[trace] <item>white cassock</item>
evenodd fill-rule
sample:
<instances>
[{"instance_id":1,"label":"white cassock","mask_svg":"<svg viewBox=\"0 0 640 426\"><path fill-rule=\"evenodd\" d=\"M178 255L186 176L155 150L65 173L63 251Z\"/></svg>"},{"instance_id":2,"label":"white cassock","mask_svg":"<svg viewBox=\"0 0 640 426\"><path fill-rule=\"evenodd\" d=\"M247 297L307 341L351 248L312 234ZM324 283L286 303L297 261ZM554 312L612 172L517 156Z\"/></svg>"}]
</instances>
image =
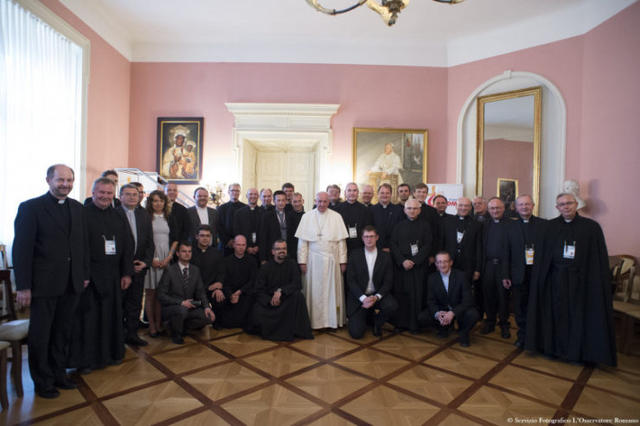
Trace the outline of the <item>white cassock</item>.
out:
<instances>
[{"instance_id":1,"label":"white cassock","mask_svg":"<svg viewBox=\"0 0 640 426\"><path fill-rule=\"evenodd\" d=\"M307 273L303 277L303 287L312 328L316 329L329 327L336 328L343 326L346 318L344 289L340 263L347 263L347 256L346 239L348 235L341 215L329 209L322 214L315 209L302 216L295 235L299 240L298 245L298 264L307 264Z\"/></svg>"}]
</instances>

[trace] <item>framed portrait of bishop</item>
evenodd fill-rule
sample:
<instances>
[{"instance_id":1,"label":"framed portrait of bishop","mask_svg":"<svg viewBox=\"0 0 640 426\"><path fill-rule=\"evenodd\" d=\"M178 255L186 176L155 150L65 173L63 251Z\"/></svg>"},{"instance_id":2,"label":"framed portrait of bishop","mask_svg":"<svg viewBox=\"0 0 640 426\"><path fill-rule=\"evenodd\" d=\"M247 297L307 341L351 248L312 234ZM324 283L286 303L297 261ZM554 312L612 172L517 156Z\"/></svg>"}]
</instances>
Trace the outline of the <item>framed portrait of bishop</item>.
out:
<instances>
[{"instance_id":1,"label":"framed portrait of bishop","mask_svg":"<svg viewBox=\"0 0 640 426\"><path fill-rule=\"evenodd\" d=\"M182 118L160 117L157 120L157 170L159 175L168 181L177 183L192 184L198 183L202 175L202 151L203 117Z\"/></svg>"}]
</instances>

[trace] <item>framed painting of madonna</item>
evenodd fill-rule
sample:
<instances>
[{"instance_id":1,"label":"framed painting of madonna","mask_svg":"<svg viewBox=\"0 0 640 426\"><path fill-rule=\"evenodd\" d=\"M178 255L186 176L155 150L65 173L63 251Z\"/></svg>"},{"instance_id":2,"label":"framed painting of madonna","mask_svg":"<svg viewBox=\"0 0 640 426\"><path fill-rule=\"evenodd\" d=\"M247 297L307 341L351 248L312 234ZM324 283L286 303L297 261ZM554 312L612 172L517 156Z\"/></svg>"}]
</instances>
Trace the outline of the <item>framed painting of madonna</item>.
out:
<instances>
[{"instance_id":1,"label":"framed painting of madonna","mask_svg":"<svg viewBox=\"0 0 640 426\"><path fill-rule=\"evenodd\" d=\"M184 118L180 117L158 117L157 122L157 170L159 175L168 181L177 183L192 184L198 183L202 175L202 151L203 117Z\"/></svg>"}]
</instances>

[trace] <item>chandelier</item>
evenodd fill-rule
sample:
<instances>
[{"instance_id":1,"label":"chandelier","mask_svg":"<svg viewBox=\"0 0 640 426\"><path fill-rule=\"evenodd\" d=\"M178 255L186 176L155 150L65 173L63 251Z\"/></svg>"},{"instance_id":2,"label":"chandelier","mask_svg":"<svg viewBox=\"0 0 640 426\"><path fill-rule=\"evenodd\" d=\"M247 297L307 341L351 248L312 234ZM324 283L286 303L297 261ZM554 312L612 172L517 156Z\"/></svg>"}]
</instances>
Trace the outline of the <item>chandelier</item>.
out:
<instances>
[{"instance_id":1,"label":"chandelier","mask_svg":"<svg viewBox=\"0 0 640 426\"><path fill-rule=\"evenodd\" d=\"M340 10L326 8L319 4L319 0L306 0L309 5L310 5L318 11L330 15L336 15L345 13L355 9L365 4L371 9L377 12L388 26L394 25L401 10L408 6L410 0L358 0L352 5ZM432 0L441 3L455 4L460 3L465 0Z\"/></svg>"}]
</instances>

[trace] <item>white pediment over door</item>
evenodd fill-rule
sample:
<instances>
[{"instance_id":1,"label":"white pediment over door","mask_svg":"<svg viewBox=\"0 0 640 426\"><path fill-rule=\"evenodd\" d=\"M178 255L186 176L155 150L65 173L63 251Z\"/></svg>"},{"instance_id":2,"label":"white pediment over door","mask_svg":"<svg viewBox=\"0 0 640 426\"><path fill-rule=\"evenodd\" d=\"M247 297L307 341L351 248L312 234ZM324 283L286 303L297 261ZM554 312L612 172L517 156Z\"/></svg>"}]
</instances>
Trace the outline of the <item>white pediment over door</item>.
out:
<instances>
[{"instance_id":1,"label":"white pediment over door","mask_svg":"<svg viewBox=\"0 0 640 426\"><path fill-rule=\"evenodd\" d=\"M227 109L234 114L235 122L233 133L233 149L236 175L229 177L229 181L239 181L243 187L256 186L260 179L256 174L256 163L259 157L258 152L275 152L286 153L289 157L292 153L313 152L314 166L309 168L309 175L304 181L305 192L311 189L311 193L303 193L306 208L312 205L314 193L329 184L328 159L332 149L332 140L331 117L339 110L340 104L295 104L273 103L225 103ZM292 180L301 179L299 171L292 170Z\"/></svg>"}]
</instances>

